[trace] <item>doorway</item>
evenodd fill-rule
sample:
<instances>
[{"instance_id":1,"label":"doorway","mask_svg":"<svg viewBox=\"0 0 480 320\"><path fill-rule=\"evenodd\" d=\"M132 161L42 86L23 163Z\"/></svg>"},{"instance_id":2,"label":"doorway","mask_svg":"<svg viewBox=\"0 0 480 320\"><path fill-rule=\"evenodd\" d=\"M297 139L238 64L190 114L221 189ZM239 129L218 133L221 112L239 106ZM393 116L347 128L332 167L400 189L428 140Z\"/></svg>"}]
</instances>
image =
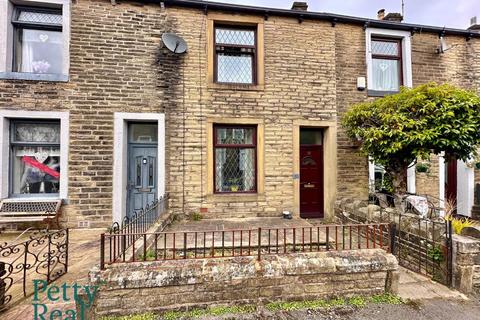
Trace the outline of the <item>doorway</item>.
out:
<instances>
[{"instance_id":1,"label":"doorway","mask_svg":"<svg viewBox=\"0 0 480 320\"><path fill-rule=\"evenodd\" d=\"M127 182L127 210L126 215L131 218L134 212L143 208L152 203L157 198L158 186L157 152L158 136L158 128L157 123L129 123L128 128L128 145Z\"/></svg>"},{"instance_id":2,"label":"doorway","mask_svg":"<svg viewBox=\"0 0 480 320\"><path fill-rule=\"evenodd\" d=\"M300 217L305 218L324 218L324 166L323 143L323 133L322 129L302 128L300 130Z\"/></svg>"},{"instance_id":3,"label":"doorway","mask_svg":"<svg viewBox=\"0 0 480 320\"><path fill-rule=\"evenodd\" d=\"M457 204L457 161L456 159L452 159L447 162L445 166L445 199L452 202L453 203Z\"/></svg>"}]
</instances>

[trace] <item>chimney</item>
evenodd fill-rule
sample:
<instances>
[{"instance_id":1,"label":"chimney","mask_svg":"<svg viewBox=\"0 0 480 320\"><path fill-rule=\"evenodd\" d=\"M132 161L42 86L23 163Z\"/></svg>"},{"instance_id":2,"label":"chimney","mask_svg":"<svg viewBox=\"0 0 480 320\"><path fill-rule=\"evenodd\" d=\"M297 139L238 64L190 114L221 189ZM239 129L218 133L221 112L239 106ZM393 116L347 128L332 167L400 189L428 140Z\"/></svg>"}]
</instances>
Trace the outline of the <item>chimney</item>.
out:
<instances>
[{"instance_id":1,"label":"chimney","mask_svg":"<svg viewBox=\"0 0 480 320\"><path fill-rule=\"evenodd\" d=\"M383 20L385 16L385 9L380 9L377 13L377 19L379 20Z\"/></svg>"},{"instance_id":2,"label":"chimney","mask_svg":"<svg viewBox=\"0 0 480 320\"><path fill-rule=\"evenodd\" d=\"M388 13L384 18L383 20L388 21L397 22L401 22L403 21L403 17L401 13Z\"/></svg>"},{"instance_id":3,"label":"chimney","mask_svg":"<svg viewBox=\"0 0 480 320\"><path fill-rule=\"evenodd\" d=\"M480 24L477 23L477 17L475 16L470 19L470 27L467 29L473 31L480 32Z\"/></svg>"},{"instance_id":4,"label":"chimney","mask_svg":"<svg viewBox=\"0 0 480 320\"><path fill-rule=\"evenodd\" d=\"M292 6L291 10L306 11L307 11L308 7L308 6L307 2L299 2L295 1Z\"/></svg>"}]
</instances>

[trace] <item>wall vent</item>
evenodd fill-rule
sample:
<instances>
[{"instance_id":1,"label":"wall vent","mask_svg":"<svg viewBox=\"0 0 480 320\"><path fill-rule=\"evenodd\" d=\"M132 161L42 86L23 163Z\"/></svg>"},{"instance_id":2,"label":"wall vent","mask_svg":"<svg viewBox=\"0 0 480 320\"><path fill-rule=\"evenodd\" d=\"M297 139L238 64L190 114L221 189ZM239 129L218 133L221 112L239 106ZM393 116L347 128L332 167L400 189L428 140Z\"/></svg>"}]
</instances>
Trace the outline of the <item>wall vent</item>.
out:
<instances>
[{"instance_id":1,"label":"wall vent","mask_svg":"<svg viewBox=\"0 0 480 320\"><path fill-rule=\"evenodd\" d=\"M78 228L90 228L90 221L78 221Z\"/></svg>"}]
</instances>

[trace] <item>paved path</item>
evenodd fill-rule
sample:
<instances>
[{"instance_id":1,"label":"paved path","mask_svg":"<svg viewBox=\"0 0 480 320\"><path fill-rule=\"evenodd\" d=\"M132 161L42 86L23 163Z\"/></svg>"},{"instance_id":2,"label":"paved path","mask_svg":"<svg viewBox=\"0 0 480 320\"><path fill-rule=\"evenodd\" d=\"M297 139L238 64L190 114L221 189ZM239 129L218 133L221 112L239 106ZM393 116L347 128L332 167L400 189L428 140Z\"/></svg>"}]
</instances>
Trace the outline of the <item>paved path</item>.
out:
<instances>
[{"instance_id":1,"label":"paved path","mask_svg":"<svg viewBox=\"0 0 480 320\"><path fill-rule=\"evenodd\" d=\"M105 229L92 229L88 230L82 229L71 229L69 236L69 272L52 283L59 286L65 283L72 285L73 283L82 284L86 283L89 269L99 262L99 234ZM0 316L1 319L17 320L24 320L33 319L33 314L32 297L29 297L13 307L9 310ZM47 303L43 298L41 303L46 303L49 309L60 309L62 310L75 309L75 305L72 301L68 303Z\"/></svg>"},{"instance_id":2,"label":"paved path","mask_svg":"<svg viewBox=\"0 0 480 320\"><path fill-rule=\"evenodd\" d=\"M402 299L419 300L436 299L440 298L445 299L453 299L468 300L467 296L455 290L453 290L439 283L433 281L426 277L401 267L400 268L399 295Z\"/></svg>"}]
</instances>

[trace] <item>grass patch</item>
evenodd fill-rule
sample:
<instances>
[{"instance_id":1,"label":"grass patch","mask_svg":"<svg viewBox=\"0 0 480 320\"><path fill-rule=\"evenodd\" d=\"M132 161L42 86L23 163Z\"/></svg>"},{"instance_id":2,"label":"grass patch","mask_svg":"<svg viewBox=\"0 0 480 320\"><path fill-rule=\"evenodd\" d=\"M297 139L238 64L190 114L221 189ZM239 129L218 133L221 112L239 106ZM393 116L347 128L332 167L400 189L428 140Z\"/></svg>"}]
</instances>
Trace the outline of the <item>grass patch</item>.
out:
<instances>
[{"instance_id":1,"label":"grass patch","mask_svg":"<svg viewBox=\"0 0 480 320\"><path fill-rule=\"evenodd\" d=\"M219 316L227 314L231 314L252 313L256 311L256 307L252 305L246 305L242 306L226 306L210 307L206 309L193 309L189 311L169 311L163 314L163 320L172 320L184 318L197 318L203 316Z\"/></svg>"},{"instance_id":2,"label":"grass patch","mask_svg":"<svg viewBox=\"0 0 480 320\"><path fill-rule=\"evenodd\" d=\"M294 310L308 309L331 308L344 306L348 305L360 308L370 304L399 304L403 303L402 299L396 295L388 294L381 294L368 297L358 296L352 297L348 299L318 300L288 302L276 302L270 303L265 306L268 310L273 312L278 311L285 310L289 311Z\"/></svg>"},{"instance_id":3,"label":"grass patch","mask_svg":"<svg viewBox=\"0 0 480 320\"><path fill-rule=\"evenodd\" d=\"M144 314L135 315L125 316L111 316L101 317L100 320L153 320L157 319L157 316L155 314L151 313L146 313Z\"/></svg>"},{"instance_id":4,"label":"grass patch","mask_svg":"<svg viewBox=\"0 0 480 320\"><path fill-rule=\"evenodd\" d=\"M266 309L272 312L283 311L290 311L306 309L320 309L335 308L345 306L353 306L359 308L365 307L369 304L401 304L405 302L398 296L390 294L383 294L366 297L360 296L355 296L348 299L316 300L285 302L274 302L264 305ZM197 308L187 311L169 311L163 314L161 319L170 320L198 318L204 316L220 316L228 314L239 314L252 313L256 312L256 306L252 305L245 305L241 306L222 306L210 307L206 309L201 309ZM100 320L154 320L159 318L150 312L145 314L119 317L112 316L100 318Z\"/></svg>"}]
</instances>

